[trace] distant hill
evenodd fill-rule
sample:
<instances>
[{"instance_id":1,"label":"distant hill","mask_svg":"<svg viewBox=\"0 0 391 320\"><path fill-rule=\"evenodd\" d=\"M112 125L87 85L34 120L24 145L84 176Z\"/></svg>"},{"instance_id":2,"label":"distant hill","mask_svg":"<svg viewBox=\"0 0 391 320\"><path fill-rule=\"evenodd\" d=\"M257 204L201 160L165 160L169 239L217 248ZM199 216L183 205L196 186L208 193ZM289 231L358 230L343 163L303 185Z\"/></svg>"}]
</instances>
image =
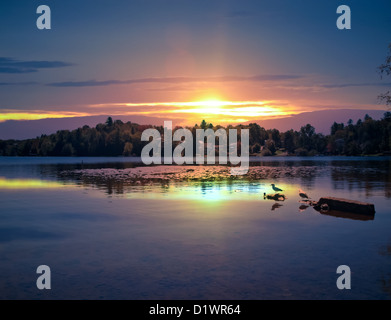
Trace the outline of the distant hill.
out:
<instances>
[{"instance_id":1,"label":"distant hill","mask_svg":"<svg viewBox=\"0 0 391 320\"><path fill-rule=\"evenodd\" d=\"M86 125L93 127L100 123L105 123L109 115L102 115L100 116L74 117L72 118L52 118L36 120L10 120L0 123L0 140L14 139L19 140L28 139L38 137L44 134L48 135L49 134L55 133L59 130L73 130ZM130 121L138 124L163 125L163 121L161 118L142 116L125 115L127 116L112 116L113 120L120 120L124 122Z\"/></svg>"},{"instance_id":2,"label":"distant hill","mask_svg":"<svg viewBox=\"0 0 391 320\"><path fill-rule=\"evenodd\" d=\"M267 120L248 121L244 124L257 123L266 129L277 129L283 132L291 129L299 131L301 127L309 123L315 128L317 133L330 134L330 128L334 122L346 124L349 119L352 119L354 124L356 123L358 119L364 119L365 115L367 114L375 120L381 119L386 111L384 110L368 110L346 109L341 109L337 110L326 110L302 113L289 117Z\"/></svg>"},{"instance_id":3,"label":"distant hill","mask_svg":"<svg viewBox=\"0 0 391 320\"><path fill-rule=\"evenodd\" d=\"M363 110L341 109L339 110L327 110L301 113L290 117L268 120L254 120L244 123L245 125L254 121L266 129L277 129L283 132L292 129L297 130L308 123L315 127L317 133L330 134L330 128L334 121L340 123L346 123L351 118L355 124L358 119L363 119L365 114L369 114L374 120L380 120L385 112L384 110ZM99 123L104 123L109 116L105 115L93 116L68 118L15 121L17 120L10 120L0 123L0 140L15 139L20 140L34 138L43 134L52 134L59 130L73 130L86 125L94 127ZM164 119L155 117L127 115L125 116L112 116L113 120L121 120L124 122L130 121L134 123L155 125L159 126L163 124ZM176 120L177 123L186 122L183 120Z\"/></svg>"}]
</instances>

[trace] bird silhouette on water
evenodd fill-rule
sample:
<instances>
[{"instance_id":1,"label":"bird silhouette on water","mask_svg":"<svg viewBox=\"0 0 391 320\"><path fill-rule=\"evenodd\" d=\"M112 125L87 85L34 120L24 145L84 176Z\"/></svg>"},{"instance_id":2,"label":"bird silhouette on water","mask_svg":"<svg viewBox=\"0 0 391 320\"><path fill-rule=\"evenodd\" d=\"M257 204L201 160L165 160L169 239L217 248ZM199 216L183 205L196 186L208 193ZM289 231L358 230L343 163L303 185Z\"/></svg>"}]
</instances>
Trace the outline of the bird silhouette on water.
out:
<instances>
[{"instance_id":1,"label":"bird silhouette on water","mask_svg":"<svg viewBox=\"0 0 391 320\"><path fill-rule=\"evenodd\" d=\"M299 196L304 199L309 199L309 195L308 197L307 193L300 189L299 192Z\"/></svg>"},{"instance_id":2,"label":"bird silhouette on water","mask_svg":"<svg viewBox=\"0 0 391 320\"><path fill-rule=\"evenodd\" d=\"M275 184L271 184L272 188L275 192L279 192L283 191L283 190L275 186Z\"/></svg>"},{"instance_id":3,"label":"bird silhouette on water","mask_svg":"<svg viewBox=\"0 0 391 320\"><path fill-rule=\"evenodd\" d=\"M273 205L271 209L271 211L274 211L279 208L283 206L284 205L278 204L280 203L277 203L273 204Z\"/></svg>"},{"instance_id":4,"label":"bird silhouette on water","mask_svg":"<svg viewBox=\"0 0 391 320\"><path fill-rule=\"evenodd\" d=\"M299 207L299 211L302 212L306 210L309 206L307 205L302 205Z\"/></svg>"}]
</instances>

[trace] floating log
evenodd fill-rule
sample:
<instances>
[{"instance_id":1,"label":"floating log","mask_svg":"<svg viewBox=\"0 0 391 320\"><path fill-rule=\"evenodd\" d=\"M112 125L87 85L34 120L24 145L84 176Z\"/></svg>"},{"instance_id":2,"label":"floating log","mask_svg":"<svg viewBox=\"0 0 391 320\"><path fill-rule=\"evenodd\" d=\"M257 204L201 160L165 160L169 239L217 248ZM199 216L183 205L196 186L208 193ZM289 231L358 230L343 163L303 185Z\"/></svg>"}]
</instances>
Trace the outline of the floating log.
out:
<instances>
[{"instance_id":1,"label":"floating log","mask_svg":"<svg viewBox=\"0 0 391 320\"><path fill-rule=\"evenodd\" d=\"M372 217L375 213L375 209L374 204L357 201L346 199L330 197L323 197L314 205L314 209L321 211L332 211L349 212L355 214L371 215Z\"/></svg>"}]
</instances>

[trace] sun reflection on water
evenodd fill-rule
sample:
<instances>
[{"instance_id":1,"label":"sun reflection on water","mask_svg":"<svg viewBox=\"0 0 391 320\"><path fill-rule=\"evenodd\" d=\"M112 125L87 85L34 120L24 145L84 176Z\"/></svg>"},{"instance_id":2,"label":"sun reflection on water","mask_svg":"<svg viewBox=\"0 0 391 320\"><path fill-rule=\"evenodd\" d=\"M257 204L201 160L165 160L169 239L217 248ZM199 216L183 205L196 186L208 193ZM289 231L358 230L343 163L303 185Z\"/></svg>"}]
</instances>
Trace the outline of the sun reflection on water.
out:
<instances>
[{"instance_id":1,"label":"sun reflection on water","mask_svg":"<svg viewBox=\"0 0 391 320\"><path fill-rule=\"evenodd\" d=\"M61 183L54 181L50 181L38 179L9 179L2 177L0 177L0 189L16 189L14 190L23 189L36 189L49 188L51 189L56 188L60 188L72 186L74 185L72 185Z\"/></svg>"}]
</instances>

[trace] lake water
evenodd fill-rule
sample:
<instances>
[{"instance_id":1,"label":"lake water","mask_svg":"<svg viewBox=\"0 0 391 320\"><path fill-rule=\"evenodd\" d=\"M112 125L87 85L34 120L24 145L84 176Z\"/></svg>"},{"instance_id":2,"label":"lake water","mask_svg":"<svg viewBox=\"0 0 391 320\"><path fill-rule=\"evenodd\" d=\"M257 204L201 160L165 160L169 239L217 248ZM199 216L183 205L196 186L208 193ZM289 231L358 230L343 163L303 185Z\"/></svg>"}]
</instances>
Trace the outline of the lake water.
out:
<instances>
[{"instance_id":1,"label":"lake water","mask_svg":"<svg viewBox=\"0 0 391 320\"><path fill-rule=\"evenodd\" d=\"M128 183L127 179L89 175L71 175L72 171L107 172L113 169L125 170L139 167L139 159L123 158L0 158L0 299L7 299L303 299L391 299L391 158L354 158L332 157L304 158L256 158L252 165L270 173L261 179L215 180L195 179ZM376 214L369 219L359 215L341 215L323 214L301 202L298 189L304 189L312 199L317 200L324 195L374 203ZM36 270L39 265L48 265L51 270L51 290L37 290L36 283L38 276ZM339 290L335 284L339 275L336 271L339 265L348 265L351 271L351 289ZM271 182L284 190L285 201L264 200L263 193L272 193Z\"/></svg>"}]
</instances>

